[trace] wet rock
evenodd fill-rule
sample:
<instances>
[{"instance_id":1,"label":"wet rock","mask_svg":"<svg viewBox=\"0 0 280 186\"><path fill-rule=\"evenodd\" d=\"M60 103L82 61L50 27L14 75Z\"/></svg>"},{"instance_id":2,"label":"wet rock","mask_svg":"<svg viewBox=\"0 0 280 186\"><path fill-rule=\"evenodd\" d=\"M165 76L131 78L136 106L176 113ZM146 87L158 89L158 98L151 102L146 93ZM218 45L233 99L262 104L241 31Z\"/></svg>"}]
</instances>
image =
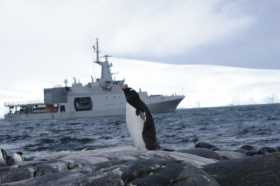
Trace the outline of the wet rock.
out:
<instances>
[{"instance_id":1,"label":"wet rock","mask_svg":"<svg viewBox=\"0 0 280 186\"><path fill-rule=\"evenodd\" d=\"M209 149L215 151L215 150L219 150L220 149L215 146L206 142L199 142L195 144L195 148L204 148Z\"/></svg>"},{"instance_id":2,"label":"wet rock","mask_svg":"<svg viewBox=\"0 0 280 186\"><path fill-rule=\"evenodd\" d=\"M259 155L259 152L257 151L249 151L245 153L247 156L252 156Z\"/></svg>"},{"instance_id":3,"label":"wet rock","mask_svg":"<svg viewBox=\"0 0 280 186\"><path fill-rule=\"evenodd\" d=\"M277 150L271 147L263 147L258 150L258 154L263 155L270 154L276 152L277 152Z\"/></svg>"},{"instance_id":4,"label":"wet rock","mask_svg":"<svg viewBox=\"0 0 280 186\"><path fill-rule=\"evenodd\" d=\"M246 155L242 153L233 151L215 151L218 155L227 160L239 159L247 157L246 156Z\"/></svg>"},{"instance_id":5,"label":"wet rock","mask_svg":"<svg viewBox=\"0 0 280 186\"><path fill-rule=\"evenodd\" d=\"M248 156L263 155L270 154L276 152L277 152L277 148L267 147L263 147L259 149L256 148L250 145L246 145L242 146L239 150L241 152L242 152Z\"/></svg>"},{"instance_id":6,"label":"wet rock","mask_svg":"<svg viewBox=\"0 0 280 186\"><path fill-rule=\"evenodd\" d=\"M248 156L253 156L258 154L258 149L256 147L249 145L244 145L240 147L237 151L241 152L247 155Z\"/></svg>"},{"instance_id":7,"label":"wet rock","mask_svg":"<svg viewBox=\"0 0 280 186\"><path fill-rule=\"evenodd\" d=\"M210 177L203 171L191 165L187 164L183 164L179 161L169 160L165 161L159 160L143 160L141 161L133 162L132 166L129 166L122 176L122 181L123 179L125 185L151 185L155 186L170 185L184 185L189 186L202 185L200 186L207 185L218 185L214 179Z\"/></svg>"},{"instance_id":8,"label":"wet rock","mask_svg":"<svg viewBox=\"0 0 280 186\"><path fill-rule=\"evenodd\" d=\"M7 167L0 169L0 185L2 185L4 183L14 182L31 178L33 177L33 172L31 170L24 168L10 167Z\"/></svg>"},{"instance_id":9,"label":"wet rock","mask_svg":"<svg viewBox=\"0 0 280 186\"><path fill-rule=\"evenodd\" d=\"M203 157L211 159L219 160L223 160L227 159L225 158L224 157L220 155L216 152L215 151L204 148L194 148L196 149L180 150L180 152L192 154Z\"/></svg>"},{"instance_id":10,"label":"wet rock","mask_svg":"<svg viewBox=\"0 0 280 186\"><path fill-rule=\"evenodd\" d=\"M244 145L242 146L241 146L239 150L243 152L254 151L258 150L257 149L256 147L249 145Z\"/></svg>"},{"instance_id":11,"label":"wet rock","mask_svg":"<svg viewBox=\"0 0 280 186\"><path fill-rule=\"evenodd\" d=\"M262 186L266 185L273 186L280 186L280 153L275 153L270 155L249 157L244 159L231 160L225 161L221 161L214 164L207 165L203 168L207 173L211 175L218 181L220 185L225 186L255 186L259 185Z\"/></svg>"}]
</instances>

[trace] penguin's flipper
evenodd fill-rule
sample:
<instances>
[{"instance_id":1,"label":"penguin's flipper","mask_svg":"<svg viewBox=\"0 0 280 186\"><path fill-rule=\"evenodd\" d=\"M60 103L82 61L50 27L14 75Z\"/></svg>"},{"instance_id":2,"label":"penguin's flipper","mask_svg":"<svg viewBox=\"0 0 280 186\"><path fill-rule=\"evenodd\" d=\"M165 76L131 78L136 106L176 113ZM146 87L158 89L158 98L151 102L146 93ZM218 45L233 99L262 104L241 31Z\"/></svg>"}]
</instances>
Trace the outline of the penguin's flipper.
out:
<instances>
[{"instance_id":1,"label":"penguin's flipper","mask_svg":"<svg viewBox=\"0 0 280 186\"><path fill-rule=\"evenodd\" d=\"M137 111L135 111L137 116L141 115L140 116L140 117L144 122L146 120L146 116L145 112L143 112L138 109L135 110Z\"/></svg>"},{"instance_id":2,"label":"penguin's flipper","mask_svg":"<svg viewBox=\"0 0 280 186\"><path fill-rule=\"evenodd\" d=\"M145 112L140 112L140 116L142 120L143 118L143 121L146 121L146 117L147 119L146 114Z\"/></svg>"}]
</instances>

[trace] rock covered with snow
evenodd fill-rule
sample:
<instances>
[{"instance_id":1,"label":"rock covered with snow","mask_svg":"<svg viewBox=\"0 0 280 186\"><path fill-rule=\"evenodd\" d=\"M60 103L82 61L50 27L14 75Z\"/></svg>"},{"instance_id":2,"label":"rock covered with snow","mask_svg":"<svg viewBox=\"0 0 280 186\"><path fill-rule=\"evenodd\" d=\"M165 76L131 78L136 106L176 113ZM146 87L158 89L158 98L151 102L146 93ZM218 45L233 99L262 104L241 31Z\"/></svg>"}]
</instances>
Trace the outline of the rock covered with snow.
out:
<instances>
[{"instance_id":1,"label":"rock covered with snow","mask_svg":"<svg viewBox=\"0 0 280 186\"><path fill-rule=\"evenodd\" d=\"M252 157L240 152L222 151L215 151L203 148L191 149L184 152L168 151L141 151L131 146L124 146L94 150L71 152L57 152L45 157L38 157L30 161L25 161L18 164L8 165L0 164L0 186L47 186L51 185L70 186L87 186L91 185L114 186L145 185L162 186L166 185L179 186L193 186L197 185L202 186L243 186L267 185L276 186L280 186L280 156L279 152L273 152L269 154L259 154Z\"/></svg>"},{"instance_id":2,"label":"rock covered with snow","mask_svg":"<svg viewBox=\"0 0 280 186\"><path fill-rule=\"evenodd\" d=\"M35 160L16 166L0 168L0 185L24 186L67 185L100 185L104 186L121 185L182 185L218 186L219 184L210 176L200 168L217 161L193 155L176 152L156 151L140 151L132 147L119 147L117 148L111 148L88 151L58 153L51 156Z\"/></svg>"}]
</instances>

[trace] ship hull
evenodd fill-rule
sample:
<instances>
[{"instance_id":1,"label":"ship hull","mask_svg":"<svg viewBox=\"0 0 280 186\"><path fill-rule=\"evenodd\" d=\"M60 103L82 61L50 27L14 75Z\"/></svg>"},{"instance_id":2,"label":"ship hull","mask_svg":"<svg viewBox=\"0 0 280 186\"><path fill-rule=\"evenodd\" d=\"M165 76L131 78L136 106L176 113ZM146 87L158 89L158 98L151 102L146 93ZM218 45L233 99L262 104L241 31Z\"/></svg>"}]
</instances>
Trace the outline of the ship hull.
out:
<instances>
[{"instance_id":1,"label":"ship hull","mask_svg":"<svg viewBox=\"0 0 280 186\"><path fill-rule=\"evenodd\" d=\"M12 121L36 120L57 120L76 119L87 118L100 117L105 116L103 117L112 116L120 116L125 115L125 101L124 102L122 105L121 103L119 108L110 109L110 108L99 110L101 109L97 109L90 111L77 112L49 113L43 113L13 114L6 114L4 117L5 120ZM162 101L156 101L148 103L147 104L148 107L152 113L163 113L174 112L179 104L182 100L185 97L179 97L179 96L174 98Z\"/></svg>"},{"instance_id":2,"label":"ship hull","mask_svg":"<svg viewBox=\"0 0 280 186\"><path fill-rule=\"evenodd\" d=\"M148 105L149 108L152 113L163 113L174 112L179 104L182 100L181 98L177 98L179 99L175 99L162 102L149 104Z\"/></svg>"}]
</instances>

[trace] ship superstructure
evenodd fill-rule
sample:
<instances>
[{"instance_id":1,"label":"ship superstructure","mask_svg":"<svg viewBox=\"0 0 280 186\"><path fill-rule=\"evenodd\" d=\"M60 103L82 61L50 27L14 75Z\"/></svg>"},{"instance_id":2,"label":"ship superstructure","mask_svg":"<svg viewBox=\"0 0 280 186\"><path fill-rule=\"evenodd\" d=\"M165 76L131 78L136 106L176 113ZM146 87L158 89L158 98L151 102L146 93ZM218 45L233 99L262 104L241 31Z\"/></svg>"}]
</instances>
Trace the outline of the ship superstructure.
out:
<instances>
[{"instance_id":1,"label":"ship superstructure","mask_svg":"<svg viewBox=\"0 0 280 186\"><path fill-rule=\"evenodd\" d=\"M97 39L94 47L96 58L95 62L101 66L101 77L88 83L84 85L74 79L72 86L67 86L68 81L65 81L65 86L63 87L48 88L44 89L44 102L40 103L28 103L22 104L18 103L16 104L6 103L5 106L9 108L9 112L3 117L7 120L22 120L45 119L69 119L84 118L100 116L104 116L125 115L125 108L126 101L121 88L124 84L124 80L113 80L111 69L112 65L108 59L111 56L105 55L104 60L100 60L99 44ZM146 92L138 91L141 98L148 106L153 113L171 112L176 110L179 103L184 99L184 95L174 95L170 96L156 95L150 95Z\"/></svg>"}]
</instances>

